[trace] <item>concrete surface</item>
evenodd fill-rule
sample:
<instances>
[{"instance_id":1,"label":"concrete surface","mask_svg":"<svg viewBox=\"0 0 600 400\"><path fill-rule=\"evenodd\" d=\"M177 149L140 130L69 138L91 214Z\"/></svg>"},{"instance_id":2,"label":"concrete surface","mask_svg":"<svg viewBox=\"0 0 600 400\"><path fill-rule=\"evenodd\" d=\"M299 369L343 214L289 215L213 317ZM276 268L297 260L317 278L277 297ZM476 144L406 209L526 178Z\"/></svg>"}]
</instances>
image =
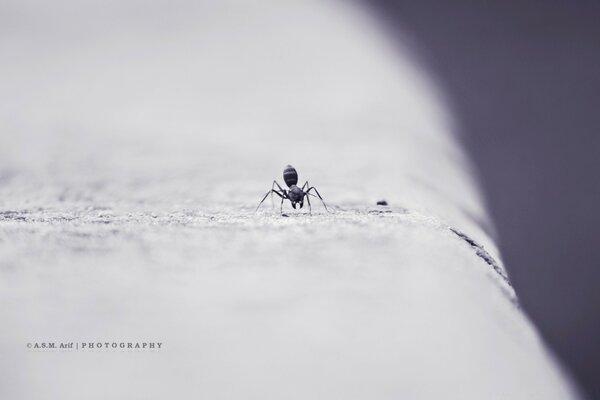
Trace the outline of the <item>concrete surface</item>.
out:
<instances>
[{"instance_id":1,"label":"concrete surface","mask_svg":"<svg viewBox=\"0 0 600 400\"><path fill-rule=\"evenodd\" d=\"M600 340L599 292L597 283L600 279L600 211L600 182L598 178L600 146L600 40L600 1L525 0L514 2L458 0L454 1L434 0L405 1L391 0L364 0L376 6L389 25L411 34L451 101L451 107L461 126L460 133L468 154L476 166L487 207L498 233L497 241L522 306L549 345L591 398L600 398Z\"/></svg>"},{"instance_id":2,"label":"concrete surface","mask_svg":"<svg viewBox=\"0 0 600 400\"><path fill-rule=\"evenodd\" d=\"M354 398L561 399L577 397L519 307L492 239L492 228L470 176L468 162L452 137L452 122L435 90L407 52L395 53L368 16L353 6L336 2L223 2L216 4L156 3L140 12L138 3L58 3L63 7L13 4L7 8L23 22L3 37L1 122L5 145L0 150L0 280L2 296L0 386L4 398L231 398L258 399ZM313 215L287 207L287 219L268 205L253 214L258 201L289 162L319 190L333 211L328 214L314 201ZM28 350L25 344L50 341L83 342L163 342L161 350ZM383 198L390 206L375 206Z\"/></svg>"}]
</instances>

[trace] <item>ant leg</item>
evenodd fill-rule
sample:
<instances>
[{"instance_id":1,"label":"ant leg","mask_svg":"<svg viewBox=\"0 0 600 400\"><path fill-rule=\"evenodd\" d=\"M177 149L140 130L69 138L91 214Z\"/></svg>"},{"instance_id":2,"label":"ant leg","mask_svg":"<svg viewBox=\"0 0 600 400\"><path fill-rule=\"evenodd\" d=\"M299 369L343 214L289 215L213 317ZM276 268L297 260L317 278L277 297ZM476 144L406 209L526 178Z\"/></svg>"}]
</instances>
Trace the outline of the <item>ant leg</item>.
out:
<instances>
[{"instance_id":1,"label":"ant leg","mask_svg":"<svg viewBox=\"0 0 600 400\"><path fill-rule=\"evenodd\" d=\"M308 203L309 209L309 215L312 215L312 210L310 200L310 195L312 194L304 192L304 196L305 196Z\"/></svg>"},{"instance_id":2,"label":"ant leg","mask_svg":"<svg viewBox=\"0 0 600 400\"><path fill-rule=\"evenodd\" d=\"M275 186L277 186L278 187L280 192L285 193L285 190L274 180L272 185L272 189L270 190L275 190ZM274 208L273 196L273 192L271 192L271 199L272 205Z\"/></svg>"},{"instance_id":3,"label":"ant leg","mask_svg":"<svg viewBox=\"0 0 600 400\"><path fill-rule=\"evenodd\" d=\"M257 212L259 208L265 200L270 193L271 195L274 193L278 195L278 196L282 198L282 203L283 201L283 199L286 197L285 192L283 194L274 189L271 189L270 191L266 193L258 205L255 211L256 212Z\"/></svg>"},{"instance_id":4,"label":"ant leg","mask_svg":"<svg viewBox=\"0 0 600 400\"><path fill-rule=\"evenodd\" d=\"M283 216L283 210L282 210L284 199L285 201L285 197L282 196L282 198L280 206L280 212Z\"/></svg>"},{"instance_id":5,"label":"ant leg","mask_svg":"<svg viewBox=\"0 0 600 400\"><path fill-rule=\"evenodd\" d=\"M313 186L314 187L311 187L305 192L308 193L312 190L314 190L319 198L323 204L327 212L330 212L327 207L323 199L317 189Z\"/></svg>"},{"instance_id":6,"label":"ant leg","mask_svg":"<svg viewBox=\"0 0 600 400\"><path fill-rule=\"evenodd\" d=\"M312 193L304 192L304 190L304 189L310 186L308 181L307 180L303 186L302 185L302 190L304 193L304 196L306 197L309 207L309 214L312 215L312 209L310 201L310 196L312 196L317 197L311 194Z\"/></svg>"}]
</instances>

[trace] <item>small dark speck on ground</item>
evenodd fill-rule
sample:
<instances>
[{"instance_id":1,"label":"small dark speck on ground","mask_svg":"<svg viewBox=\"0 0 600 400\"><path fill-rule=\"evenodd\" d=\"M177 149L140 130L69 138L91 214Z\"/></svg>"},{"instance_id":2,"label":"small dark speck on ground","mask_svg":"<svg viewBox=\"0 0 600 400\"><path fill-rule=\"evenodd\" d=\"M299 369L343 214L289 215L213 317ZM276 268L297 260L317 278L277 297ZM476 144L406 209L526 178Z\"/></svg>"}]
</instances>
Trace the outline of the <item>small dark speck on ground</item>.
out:
<instances>
[{"instance_id":1,"label":"small dark speck on ground","mask_svg":"<svg viewBox=\"0 0 600 400\"><path fill-rule=\"evenodd\" d=\"M377 205L382 206L387 206L388 204L386 200L379 200L378 202L377 200Z\"/></svg>"}]
</instances>

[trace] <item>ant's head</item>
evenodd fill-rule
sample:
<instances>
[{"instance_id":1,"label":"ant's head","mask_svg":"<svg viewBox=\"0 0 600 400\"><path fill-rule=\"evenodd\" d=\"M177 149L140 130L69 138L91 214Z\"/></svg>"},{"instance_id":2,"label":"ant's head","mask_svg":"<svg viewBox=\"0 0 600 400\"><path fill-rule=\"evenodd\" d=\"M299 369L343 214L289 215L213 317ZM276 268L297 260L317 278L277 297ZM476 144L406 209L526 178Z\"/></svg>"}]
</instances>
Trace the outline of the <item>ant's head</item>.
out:
<instances>
[{"instance_id":1,"label":"ant's head","mask_svg":"<svg viewBox=\"0 0 600 400\"><path fill-rule=\"evenodd\" d=\"M298 181L298 176L296 171L295 168L290 165L287 165L284 170L283 173L283 177L285 184L289 187L293 186L291 185L296 185Z\"/></svg>"}]
</instances>

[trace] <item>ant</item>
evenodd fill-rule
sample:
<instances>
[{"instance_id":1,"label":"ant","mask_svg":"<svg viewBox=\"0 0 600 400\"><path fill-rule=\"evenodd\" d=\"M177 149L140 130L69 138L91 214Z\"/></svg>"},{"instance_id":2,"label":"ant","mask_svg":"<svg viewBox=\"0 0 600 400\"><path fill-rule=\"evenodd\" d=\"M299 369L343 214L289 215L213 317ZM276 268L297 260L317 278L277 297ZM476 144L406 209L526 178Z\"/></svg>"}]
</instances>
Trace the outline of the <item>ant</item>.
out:
<instances>
[{"instance_id":1,"label":"ant","mask_svg":"<svg viewBox=\"0 0 600 400\"><path fill-rule=\"evenodd\" d=\"M284 189L274 180L272 185L272 189L265 194L255 211L256 213L269 194L273 194L274 193L281 197L281 203L280 210L283 216L283 211L282 209L284 200L289 200L293 208L296 209L296 204L299 204L299 208L302 208L304 204L304 197L307 200L309 208L309 212L312 216L312 210L309 197L311 196L319 198L328 212L329 212L325 203L318 191L314 186L309 186L308 180L301 188L297 186L298 179L298 175L295 168L288 164L283 171L283 178L289 190ZM313 189L316 195L310 193ZM279 190L275 189L276 185ZM308 187L306 191L304 189Z\"/></svg>"}]
</instances>

